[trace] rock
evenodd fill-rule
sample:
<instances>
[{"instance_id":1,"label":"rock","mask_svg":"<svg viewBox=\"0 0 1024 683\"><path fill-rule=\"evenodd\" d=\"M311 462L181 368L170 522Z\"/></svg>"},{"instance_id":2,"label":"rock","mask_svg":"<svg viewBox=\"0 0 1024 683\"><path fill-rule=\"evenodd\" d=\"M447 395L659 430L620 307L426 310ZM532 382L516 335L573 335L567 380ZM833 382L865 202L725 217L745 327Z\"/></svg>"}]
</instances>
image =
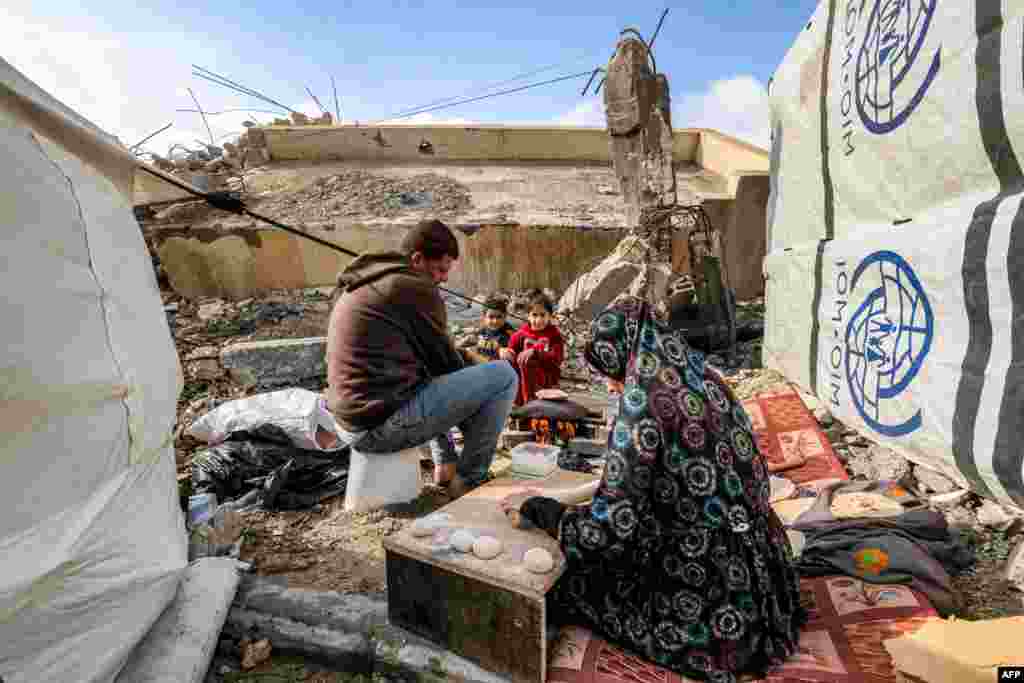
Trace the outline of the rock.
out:
<instances>
[{"instance_id":1,"label":"rock","mask_svg":"<svg viewBox=\"0 0 1024 683\"><path fill-rule=\"evenodd\" d=\"M304 622L240 607L236 603L229 612L223 629L229 636L240 637L253 632L273 642L277 651L313 657L348 671L358 672L369 670L371 645L367 637L361 633L352 633L317 625L313 626Z\"/></svg>"},{"instance_id":2,"label":"rock","mask_svg":"<svg viewBox=\"0 0 1024 683\"><path fill-rule=\"evenodd\" d=\"M215 346L203 346L195 349L187 354L184 359L186 361L193 361L205 359L219 359L220 353L220 349Z\"/></svg>"},{"instance_id":3,"label":"rock","mask_svg":"<svg viewBox=\"0 0 1024 683\"><path fill-rule=\"evenodd\" d=\"M1024 538L1021 538L1011 551L1007 559L1004 572L1004 578L1019 590L1024 592Z\"/></svg>"},{"instance_id":4,"label":"rock","mask_svg":"<svg viewBox=\"0 0 1024 683\"><path fill-rule=\"evenodd\" d=\"M550 572L554 566L554 559L549 551L544 548L537 547L527 551L524 556L524 563L527 569L531 572L541 574Z\"/></svg>"},{"instance_id":5,"label":"rock","mask_svg":"<svg viewBox=\"0 0 1024 683\"><path fill-rule=\"evenodd\" d=\"M272 647L269 639L262 639L256 642L246 641L240 642L241 668L249 671L270 658Z\"/></svg>"},{"instance_id":6,"label":"rock","mask_svg":"<svg viewBox=\"0 0 1024 683\"><path fill-rule=\"evenodd\" d=\"M323 378L326 372L326 337L306 338L234 343L223 348L220 355L221 364L237 382L247 386L269 386L292 385L306 380Z\"/></svg>"},{"instance_id":7,"label":"rock","mask_svg":"<svg viewBox=\"0 0 1024 683\"><path fill-rule=\"evenodd\" d=\"M941 473L919 465L915 465L913 469L914 477L922 489L922 493L931 493L942 494L956 491L960 488L958 484L945 475Z\"/></svg>"},{"instance_id":8,"label":"rock","mask_svg":"<svg viewBox=\"0 0 1024 683\"><path fill-rule=\"evenodd\" d=\"M219 362L216 358L203 358L189 363L188 366L190 372L195 379L206 381L213 381L222 378L225 373Z\"/></svg>"},{"instance_id":9,"label":"rock","mask_svg":"<svg viewBox=\"0 0 1024 683\"><path fill-rule=\"evenodd\" d=\"M982 500L981 505L974 511L979 523L986 527L1002 531L1007 529L1015 520L1015 516L1006 511L1003 507L989 500Z\"/></svg>"},{"instance_id":10,"label":"rock","mask_svg":"<svg viewBox=\"0 0 1024 683\"><path fill-rule=\"evenodd\" d=\"M868 480L900 480L910 473L910 466L909 462L889 448L880 445L876 445L869 448L851 448L851 455L846 467L854 477L862 477Z\"/></svg>"},{"instance_id":11,"label":"rock","mask_svg":"<svg viewBox=\"0 0 1024 683\"><path fill-rule=\"evenodd\" d=\"M557 311L563 314L573 313L577 319L591 320L618 296L629 289L640 276L644 269L642 265L648 252L648 244L637 236L627 236L599 265L589 272L582 275L566 290L558 304Z\"/></svg>"},{"instance_id":12,"label":"rock","mask_svg":"<svg viewBox=\"0 0 1024 683\"><path fill-rule=\"evenodd\" d=\"M220 317L224 315L225 306L224 302L217 301L202 304L198 307L197 316L200 320L205 322Z\"/></svg>"},{"instance_id":13,"label":"rock","mask_svg":"<svg viewBox=\"0 0 1024 683\"><path fill-rule=\"evenodd\" d=\"M834 418L828 409L823 406L819 406L812 412L818 424L824 427L830 427L834 422Z\"/></svg>"},{"instance_id":14,"label":"rock","mask_svg":"<svg viewBox=\"0 0 1024 683\"><path fill-rule=\"evenodd\" d=\"M964 502L970 494L970 490L961 489L956 491L935 495L928 498L929 502L934 506L941 509L955 506Z\"/></svg>"},{"instance_id":15,"label":"rock","mask_svg":"<svg viewBox=\"0 0 1024 683\"><path fill-rule=\"evenodd\" d=\"M501 554L503 550L503 544L499 539L489 536L482 536L474 540L472 547L473 554L480 559L489 560L494 558Z\"/></svg>"}]
</instances>

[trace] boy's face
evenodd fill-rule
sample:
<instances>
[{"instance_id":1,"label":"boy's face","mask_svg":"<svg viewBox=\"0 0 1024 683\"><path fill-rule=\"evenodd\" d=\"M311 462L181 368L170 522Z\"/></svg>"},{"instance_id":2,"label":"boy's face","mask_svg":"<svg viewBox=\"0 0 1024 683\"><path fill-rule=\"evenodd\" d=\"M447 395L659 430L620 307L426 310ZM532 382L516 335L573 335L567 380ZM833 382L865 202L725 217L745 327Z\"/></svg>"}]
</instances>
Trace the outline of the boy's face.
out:
<instances>
[{"instance_id":1,"label":"boy's face","mask_svg":"<svg viewBox=\"0 0 1024 683\"><path fill-rule=\"evenodd\" d=\"M535 331L540 331L544 329L550 324L551 318L551 314L541 305L531 305L528 315L528 319L531 329Z\"/></svg>"},{"instance_id":2,"label":"boy's face","mask_svg":"<svg viewBox=\"0 0 1024 683\"><path fill-rule=\"evenodd\" d=\"M506 319L506 315L498 311L488 310L484 313L483 320L484 326L489 329L494 331L498 331L504 326Z\"/></svg>"}]
</instances>

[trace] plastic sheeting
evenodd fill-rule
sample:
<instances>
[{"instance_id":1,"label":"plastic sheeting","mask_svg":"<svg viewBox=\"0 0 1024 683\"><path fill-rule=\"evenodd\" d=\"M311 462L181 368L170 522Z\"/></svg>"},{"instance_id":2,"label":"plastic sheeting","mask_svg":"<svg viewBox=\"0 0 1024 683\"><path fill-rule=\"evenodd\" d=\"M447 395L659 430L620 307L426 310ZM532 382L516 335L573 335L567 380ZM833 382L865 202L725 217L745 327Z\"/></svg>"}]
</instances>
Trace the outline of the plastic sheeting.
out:
<instances>
[{"instance_id":1,"label":"plastic sheeting","mask_svg":"<svg viewBox=\"0 0 1024 683\"><path fill-rule=\"evenodd\" d=\"M945 472L981 494L1006 503L1024 504L1024 223L1020 192L1024 189L1024 119L1018 115L1024 103L1024 5L993 0L926 0L912 4L893 0L823 0L778 69L769 88L773 119L772 186L768 215L766 362L817 395L838 417L914 461Z\"/></svg>"},{"instance_id":2,"label":"plastic sheeting","mask_svg":"<svg viewBox=\"0 0 1024 683\"><path fill-rule=\"evenodd\" d=\"M132 159L106 135L64 107L0 59L0 292L0 346L5 356L0 368L0 500L7 502L0 520L0 676L5 682L108 681L115 679L130 653L175 595L187 558L186 536L176 488L172 434L181 375L147 250L131 209Z\"/></svg>"}]
</instances>

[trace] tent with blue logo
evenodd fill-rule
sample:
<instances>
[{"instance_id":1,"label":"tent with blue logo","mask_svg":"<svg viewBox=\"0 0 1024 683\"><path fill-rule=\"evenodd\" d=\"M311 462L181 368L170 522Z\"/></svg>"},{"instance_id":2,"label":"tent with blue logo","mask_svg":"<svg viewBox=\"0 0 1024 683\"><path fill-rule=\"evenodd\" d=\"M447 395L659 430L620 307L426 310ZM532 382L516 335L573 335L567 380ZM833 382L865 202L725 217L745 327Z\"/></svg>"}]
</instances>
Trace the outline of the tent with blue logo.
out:
<instances>
[{"instance_id":1,"label":"tent with blue logo","mask_svg":"<svg viewBox=\"0 0 1024 683\"><path fill-rule=\"evenodd\" d=\"M816 395L838 417L917 463L941 471L983 495L1005 503L1024 505L1024 209L1024 116L1024 5L996 0L922 0L823 0L775 73L769 88L773 125L766 273L766 363Z\"/></svg>"}]
</instances>

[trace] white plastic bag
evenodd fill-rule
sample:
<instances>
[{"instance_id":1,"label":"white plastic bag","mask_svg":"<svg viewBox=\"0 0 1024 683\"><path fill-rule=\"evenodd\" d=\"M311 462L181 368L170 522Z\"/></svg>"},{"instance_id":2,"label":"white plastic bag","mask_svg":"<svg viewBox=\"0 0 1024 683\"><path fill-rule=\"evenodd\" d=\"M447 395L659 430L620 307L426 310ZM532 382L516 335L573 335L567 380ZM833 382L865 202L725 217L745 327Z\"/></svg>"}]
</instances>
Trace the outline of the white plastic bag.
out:
<instances>
[{"instance_id":1,"label":"white plastic bag","mask_svg":"<svg viewBox=\"0 0 1024 683\"><path fill-rule=\"evenodd\" d=\"M334 451L342 448L347 444L342 440L340 429L326 406L326 402L321 394L298 388L294 388L261 394L224 403L196 420L190 425L186 433L196 439L212 445L222 442L235 432L250 431L266 425L273 425L283 430L296 447L309 450Z\"/></svg>"}]
</instances>

